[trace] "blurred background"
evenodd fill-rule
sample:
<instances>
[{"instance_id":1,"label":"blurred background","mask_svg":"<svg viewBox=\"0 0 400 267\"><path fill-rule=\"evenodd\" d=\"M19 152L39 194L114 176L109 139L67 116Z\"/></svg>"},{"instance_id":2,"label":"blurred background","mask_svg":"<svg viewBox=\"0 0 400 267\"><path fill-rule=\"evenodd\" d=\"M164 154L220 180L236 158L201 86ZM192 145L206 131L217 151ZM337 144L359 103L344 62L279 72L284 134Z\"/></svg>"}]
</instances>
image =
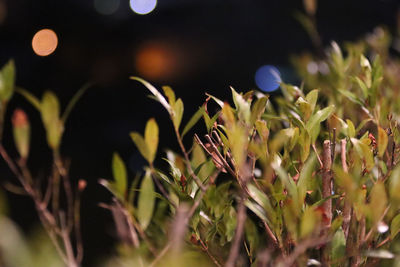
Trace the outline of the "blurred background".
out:
<instances>
[{"instance_id":1,"label":"blurred background","mask_svg":"<svg viewBox=\"0 0 400 267\"><path fill-rule=\"evenodd\" d=\"M64 107L76 91L88 81L94 84L84 96L73 111L67 123L61 153L72 159L71 172L73 179L86 179L89 185L83 196L82 217L85 251L84 266L94 266L103 257L113 252L115 237L112 219L108 211L98 207L98 202L109 202L110 195L97 182L99 178L111 178L111 158L114 151L120 153L130 169L132 175L141 170L144 162L129 138L129 131L143 132L145 122L153 116L161 127L161 148L177 148L172 133L172 126L162 106L147 97L148 92L142 85L128 78L132 75L139 76L158 86L170 85L185 104L184 122L203 103L205 91L224 99L230 99L229 85L240 91L269 88L258 88L255 78L257 71L264 65L274 66L278 70L283 81L297 84L301 83L291 67L290 56L306 51L318 53L333 40L340 43L359 39L379 25L383 25L395 35L400 4L394 0L354 0L320 1L314 18L320 36L320 40L312 40L297 18L299 13L305 13L303 1L257 0L89 0L0 0L0 66L13 57L17 68L17 84L40 97L45 90L53 90L59 97ZM27 111L31 121L33 138L31 157L29 164L39 176L50 169L47 163L51 155L47 147L39 114L20 96L16 95L10 103L4 140L6 148L13 149L9 118L12 110L19 106ZM28 234L38 221L30 198L7 193L9 215ZM5 164L0 162L0 180L3 184L14 179Z\"/></svg>"}]
</instances>

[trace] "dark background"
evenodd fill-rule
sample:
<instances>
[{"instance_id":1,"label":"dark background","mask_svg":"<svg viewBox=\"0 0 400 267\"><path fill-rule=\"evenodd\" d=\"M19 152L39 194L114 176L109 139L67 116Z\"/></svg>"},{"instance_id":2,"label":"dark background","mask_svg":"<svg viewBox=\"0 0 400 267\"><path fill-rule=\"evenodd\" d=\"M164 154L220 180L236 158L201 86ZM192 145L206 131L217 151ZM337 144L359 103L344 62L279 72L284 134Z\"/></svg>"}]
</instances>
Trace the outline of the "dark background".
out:
<instances>
[{"instance_id":1,"label":"dark background","mask_svg":"<svg viewBox=\"0 0 400 267\"><path fill-rule=\"evenodd\" d=\"M112 252L115 240L113 226L109 212L98 207L98 202L108 202L111 196L96 182L100 178L111 178L110 162L113 151L119 152L133 173L140 170L144 163L129 137L129 132L135 130L142 133L146 122L150 117L155 117L160 126L161 153L165 147L176 149L171 124L161 105L146 97L148 93L142 85L129 79L129 75L138 75L158 86L167 84L173 87L177 95L183 98L186 112L184 120L203 103L205 91L225 99L230 99L229 84L241 92L256 88L253 76L259 67L266 64L278 66L285 81L298 82L289 64L290 55L313 49L310 39L293 15L297 11L303 11L302 1L264 0L160 0L155 10L148 15L140 16L130 10L128 0L121 0L118 10L113 15L102 15L95 11L93 0L0 0L6 11L0 25L0 66L13 57L17 67L17 84L40 97L44 91L50 89L56 92L63 106L84 83L90 81L96 83L79 102L68 120L63 140L62 154L72 159L71 174L74 180L82 178L89 182L83 197L82 218L85 248L84 266L91 266L102 257ZM399 3L393 0L337 0L333 1L320 1L316 17L323 44L328 45L332 39L341 43L346 40L355 40L362 37L378 25L386 25L394 34ZM17 94L10 103L4 141L7 148L13 150L9 119L12 110L17 106L24 108L28 112L32 125L32 151L29 163L35 174L44 176L49 169L50 152L46 146L44 132L38 113ZM37 218L29 198L8 193L10 216L28 232ZM31 47L32 36L43 27L52 29L58 34L59 44L54 54L44 57L36 56ZM138 67L137 62L142 54L154 53L163 59L160 72L148 72ZM0 163L1 181L15 181L5 164Z\"/></svg>"}]
</instances>

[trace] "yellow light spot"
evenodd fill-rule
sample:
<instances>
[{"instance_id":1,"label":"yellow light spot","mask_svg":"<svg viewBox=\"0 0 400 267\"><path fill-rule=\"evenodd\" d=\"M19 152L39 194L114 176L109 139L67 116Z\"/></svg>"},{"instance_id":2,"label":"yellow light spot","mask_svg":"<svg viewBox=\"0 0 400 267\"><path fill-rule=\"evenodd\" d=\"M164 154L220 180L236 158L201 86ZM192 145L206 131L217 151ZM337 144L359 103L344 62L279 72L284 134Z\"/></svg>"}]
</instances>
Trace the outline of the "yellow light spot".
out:
<instances>
[{"instance_id":1,"label":"yellow light spot","mask_svg":"<svg viewBox=\"0 0 400 267\"><path fill-rule=\"evenodd\" d=\"M40 56L47 56L53 53L55 50L58 44L58 39L56 34L53 30L47 29L42 29L35 34L32 40L32 47L35 53Z\"/></svg>"}]
</instances>

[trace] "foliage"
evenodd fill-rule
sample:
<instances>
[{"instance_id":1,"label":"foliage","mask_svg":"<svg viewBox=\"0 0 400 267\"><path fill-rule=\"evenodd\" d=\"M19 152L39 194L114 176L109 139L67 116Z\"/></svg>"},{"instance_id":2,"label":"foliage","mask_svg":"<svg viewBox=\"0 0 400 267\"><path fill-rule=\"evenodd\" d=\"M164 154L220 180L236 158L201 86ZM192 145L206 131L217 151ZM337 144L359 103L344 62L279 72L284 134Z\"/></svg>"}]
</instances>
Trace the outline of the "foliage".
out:
<instances>
[{"instance_id":1,"label":"foliage","mask_svg":"<svg viewBox=\"0 0 400 267\"><path fill-rule=\"evenodd\" d=\"M142 172L132 179L121 157L115 152L111 164L113 179L102 179L98 182L110 191L113 197L109 203L99 204L112 212L120 244L117 256L105 261L104 266L297 266L313 265L334 266L395 266L400 257L398 235L400 231L400 168L398 164L400 105L398 101L400 92L400 62L389 54L390 37L385 30L378 28L364 40L346 45L343 50L334 41L323 56L303 55L292 58L302 82L302 87L284 83L280 86L282 94L271 96L255 91L240 93L231 87L232 101L227 102L208 94L200 108L187 122L183 121L184 103L170 87L162 87L162 92L143 79L136 77L131 78L144 85L169 114L180 152L167 150L166 155L160 155L159 140L161 133L155 118L149 119L143 133L131 132L130 137L147 163ZM15 65L10 61L0 72L0 125L2 129L7 104L15 91L21 94L39 111L46 134L47 143L53 154L49 179L41 186L37 186L38 177L33 177L26 164L29 154L31 128L26 114L20 109L15 110L12 121L14 141L19 157L14 161L0 142L0 154L20 182L20 186L8 185L9 190L31 196L43 227L61 260L49 256L52 266L59 266L61 261L67 266L74 267L81 265L83 250L80 234L80 195L87 183L82 180L74 187L71 183L60 149L66 118L87 86L80 90L62 114L58 99L53 92L45 92L41 100L24 89L15 87ZM30 252L30 246L21 236L11 221L2 215L0 219L0 259L9 266L29 266L11 254L16 246L33 267L42 263L41 255ZM205 126L202 134L192 128L202 120ZM308 1L308 12L314 15L312 1ZM160 158L169 166L168 170L158 169L162 165ZM211 103L219 108L213 113L208 107ZM317 34L315 28L310 28L310 33ZM65 203L60 200L60 193L66 199Z\"/></svg>"}]
</instances>

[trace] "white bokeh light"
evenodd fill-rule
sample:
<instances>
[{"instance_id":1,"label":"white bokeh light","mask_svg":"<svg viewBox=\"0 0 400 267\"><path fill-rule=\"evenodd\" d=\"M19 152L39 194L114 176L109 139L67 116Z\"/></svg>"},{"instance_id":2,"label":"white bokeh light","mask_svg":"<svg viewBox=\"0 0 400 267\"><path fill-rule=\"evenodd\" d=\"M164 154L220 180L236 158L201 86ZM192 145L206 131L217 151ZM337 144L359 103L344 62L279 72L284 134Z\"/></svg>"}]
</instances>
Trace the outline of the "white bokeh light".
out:
<instances>
[{"instance_id":1,"label":"white bokeh light","mask_svg":"<svg viewBox=\"0 0 400 267\"><path fill-rule=\"evenodd\" d=\"M157 0L130 0L130 6L133 11L138 14L143 15L148 14L154 10L157 4Z\"/></svg>"}]
</instances>

